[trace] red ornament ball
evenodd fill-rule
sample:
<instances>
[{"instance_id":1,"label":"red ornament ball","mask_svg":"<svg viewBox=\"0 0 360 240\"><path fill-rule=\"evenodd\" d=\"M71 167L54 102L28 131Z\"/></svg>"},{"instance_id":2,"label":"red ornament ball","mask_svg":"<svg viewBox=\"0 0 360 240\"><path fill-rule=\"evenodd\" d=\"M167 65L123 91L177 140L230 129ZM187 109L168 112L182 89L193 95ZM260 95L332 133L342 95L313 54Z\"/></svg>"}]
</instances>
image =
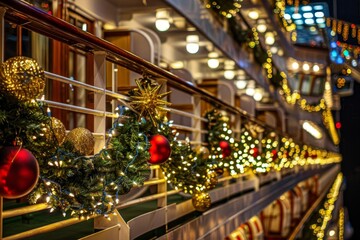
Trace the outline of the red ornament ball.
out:
<instances>
[{"instance_id":1,"label":"red ornament ball","mask_svg":"<svg viewBox=\"0 0 360 240\"><path fill-rule=\"evenodd\" d=\"M275 150L272 150L271 155L272 153L272 159L275 160L277 159L278 155L277 154L277 150L273 149Z\"/></svg>"},{"instance_id":2,"label":"red ornament ball","mask_svg":"<svg viewBox=\"0 0 360 240\"><path fill-rule=\"evenodd\" d=\"M220 141L219 144L219 146L222 150L222 154L223 158L225 158L231 155L231 149L230 144L226 141Z\"/></svg>"},{"instance_id":3,"label":"red ornament ball","mask_svg":"<svg viewBox=\"0 0 360 240\"><path fill-rule=\"evenodd\" d=\"M150 157L151 158L147 161L151 164L160 164L166 161L169 157L171 153L171 149L170 144L167 138L162 135L155 135L150 138L150 141L151 145L149 149Z\"/></svg>"},{"instance_id":4,"label":"red ornament ball","mask_svg":"<svg viewBox=\"0 0 360 240\"><path fill-rule=\"evenodd\" d=\"M11 199L18 198L22 197L28 194L35 186L38 180L39 174L39 167L38 163L36 159L31 152L26 149L18 147L5 147L0 150L0 196Z\"/></svg>"},{"instance_id":5,"label":"red ornament ball","mask_svg":"<svg viewBox=\"0 0 360 240\"><path fill-rule=\"evenodd\" d=\"M255 158L259 156L259 149L255 147L256 148L253 148L251 152L253 157Z\"/></svg>"}]
</instances>

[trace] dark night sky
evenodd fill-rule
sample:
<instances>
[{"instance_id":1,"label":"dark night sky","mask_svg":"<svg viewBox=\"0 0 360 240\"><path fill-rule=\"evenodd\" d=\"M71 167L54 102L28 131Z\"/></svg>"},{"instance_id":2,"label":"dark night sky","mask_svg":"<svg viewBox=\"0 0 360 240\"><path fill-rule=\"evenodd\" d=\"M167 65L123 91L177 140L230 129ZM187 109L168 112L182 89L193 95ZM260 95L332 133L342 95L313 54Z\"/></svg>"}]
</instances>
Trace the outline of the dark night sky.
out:
<instances>
[{"instance_id":1,"label":"dark night sky","mask_svg":"<svg viewBox=\"0 0 360 240\"><path fill-rule=\"evenodd\" d=\"M340 151L343 155L342 170L346 179L346 188L344 196L345 204L348 209L350 221L354 229L354 234L351 239L357 240L360 239L360 177L360 157L356 151L360 146L360 83L355 82L353 95L348 97L343 97L341 100L340 120L342 124L341 133L341 138ZM329 6L331 16L338 19L354 23L360 25L360 0L321 0L319 1L313 0L310 2L327 2ZM334 2L336 7L336 15L334 15ZM347 42L353 44L357 44L357 40L353 42Z\"/></svg>"}]
</instances>

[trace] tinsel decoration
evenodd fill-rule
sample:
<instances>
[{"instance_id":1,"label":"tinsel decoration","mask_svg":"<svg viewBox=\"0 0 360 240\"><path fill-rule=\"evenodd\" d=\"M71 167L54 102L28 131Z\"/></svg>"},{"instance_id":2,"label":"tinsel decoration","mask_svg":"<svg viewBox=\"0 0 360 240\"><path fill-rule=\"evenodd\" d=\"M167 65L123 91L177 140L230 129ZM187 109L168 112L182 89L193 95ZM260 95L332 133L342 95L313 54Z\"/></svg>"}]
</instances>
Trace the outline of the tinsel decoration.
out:
<instances>
[{"instance_id":1,"label":"tinsel decoration","mask_svg":"<svg viewBox=\"0 0 360 240\"><path fill-rule=\"evenodd\" d=\"M95 142L94 136L92 134L89 130L85 128L80 127L72 130L66 136L64 141L70 143L76 152L80 153L82 155L89 155L93 151Z\"/></svg>"},{"instance_id":2,"label":"tinsel decoration","mask_svg":"<svg viewBox=\"0 0 360 240\"><path fill-rule=\"evenodd\" d=\"M137 88L133 90L130 94L130 98L129 103L131 107L137 111L140 117L144 117L150 120L155 126L163 114L167 112L166 106L172 104L162 99L167 96L171 92L160 93L162 86L153 82L150 78L145 77L143 78L135 80Z\"/></svg>"},{"instance_id":3,"label":"tinsel decoration","mask_svg":"<svg viewBox=\"0 0 360 240\"><path fill-rule=\"evenodd\" d=\"M45 87L45 77L43 69L40 67L36 61L30 58L20 56L11 58L2 63L0 69L0 91L7 94L15 97L21 101L25 101L34 99L40 95L43 91Z\"/></svg>"},{"instance_id":4,"label":"tinsel decoration","mask_svg":"<svg viewBox=\"0 0 360 240\"><path fill-rule=\"evenodd\" d=\"M26 149L19 146L7 146L0 149L0 196L6 198L13 199L22 197L26 195L33 189L36 184L38 180L39 174L39 167L38 163L36 159L31 152Z\"/></svg>"},{"instance_id":5,"label":"tinsel decoration","mask_svg":"<svg viewBox=\"0 0 360 240\"><path fill-rule=\"evenodd\" d=\"M192 198L192 203L194 207L197 211L204 212L210 208L211 204L211 198L208 192L199 192L201 193L196 193Z\"/></svg>"}]
</instances>

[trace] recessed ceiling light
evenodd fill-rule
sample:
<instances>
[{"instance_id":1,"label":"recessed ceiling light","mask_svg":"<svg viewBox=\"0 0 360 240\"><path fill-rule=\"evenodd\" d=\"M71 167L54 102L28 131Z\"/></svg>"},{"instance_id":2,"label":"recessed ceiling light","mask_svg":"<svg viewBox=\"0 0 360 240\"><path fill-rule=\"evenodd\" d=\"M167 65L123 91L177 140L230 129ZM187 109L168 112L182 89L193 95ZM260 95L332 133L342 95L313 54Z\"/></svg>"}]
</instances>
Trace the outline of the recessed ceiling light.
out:
<instances>
[{"instance_id":1,"label":"recessed ceiling light","mask_svg":"<svg viewBox=\"0 0 360 240\"><path fill-rule=\"evenodd\" d=\"M305 19L305 24L310 25L314 24L314 20L312 19Z\"/></svg>"},{"instance_id":2,"label":"recessed ceiling light","mask_svg":"<svg viewBox=\"0 0 360 240\"><path fill-rule=\"evenodd\" d=\"M315 17L319 18L324 17L324 12L315 12Z\"/></svg>"},{"instance_id":3,"label":"recessed ceiling light","mask_svg":"<svg viewBox=\"0 0 360 240\"><path fill-rule=\"evenodd\" d=\"M306 12L308 13L304 13L303 16L305 18L313 18L314 15L312 13Z\"/></svg>"},{"instance_id":4,"label":"recessed ceiling light","mask_svg":"<svg viewBox=\"0 0 360 240\"><path fill-rule=\"evenodd\" d=\"M251 19L256 20L259 18L259 13L255 10L253 10L249 12L248 15Z\"/></svg>"},{"instance_id":5,"label":"recessed ceiling light","mask_svg":"<svg viewBox=\"0 0 360 240\"><path fill-rule=\"evenodd\" d=\"M321 5L316 5L312 8L314 8L314 10L323 10L323 6Z\"/></svg>"},{"instance_id":6,"label":"recessed ceiling light","mask_svg":"<svg viewBox=\"0 0 360 240\"><path fill-rule=\"evenodd\" d=\"M310 6L303 6L302 5L301 10L305 12L312 11L312 7Z\"/></svg>"},{"instance_id":7,"label":"recessed ceiling light","mask_svg":"<svg viewBox=\"0 0 360 240\"><path fill-rule=\"evenodd\" d=\"M317 18L316 21L316 23L321 24L321 23L325 23L325 19L323 18Z\"/></svg>"},{"instance_id":8,"label":"recessed ceiling light","mask_svg":"<svg viewBox=\"0 0 360 240\"><path fill-rule=\"evenodd\" d=\"M295 19L301 19L301 14L297 13L293 13L295 14L292 14L292 18Z\"/></svg>"}]
</instances>

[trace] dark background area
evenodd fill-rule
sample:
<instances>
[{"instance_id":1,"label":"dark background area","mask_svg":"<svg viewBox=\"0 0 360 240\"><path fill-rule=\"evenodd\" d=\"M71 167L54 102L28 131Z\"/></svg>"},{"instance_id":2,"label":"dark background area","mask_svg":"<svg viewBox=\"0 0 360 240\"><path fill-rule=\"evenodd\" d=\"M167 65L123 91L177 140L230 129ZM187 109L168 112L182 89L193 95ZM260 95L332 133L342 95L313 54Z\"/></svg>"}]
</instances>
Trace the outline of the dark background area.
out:
<instances>
[{"instance_id":1,"label":"dark background area","mask_svg":"<svg viewBox=\"0 0 360 240\"><path fill-rule=\"evenodd\" d=\"M356 240L360 240L360 158L357 154L357 149L360 149L360 84L355 81L354 88L354 95L347 97L343 97L341 100L340 120L342 124L341 131L341 136L340 151L343 156L342 169L346 180L346 189L344 193L345 206L347 206L351 224L354 230L354 234L351 239ZM360 25L360 0L313 0L310 2L328 2L330 13L332 17ZM358 45L357 40L353 41L350 37L347 43L351 44Z\"/></svg>"}]
</instances>

